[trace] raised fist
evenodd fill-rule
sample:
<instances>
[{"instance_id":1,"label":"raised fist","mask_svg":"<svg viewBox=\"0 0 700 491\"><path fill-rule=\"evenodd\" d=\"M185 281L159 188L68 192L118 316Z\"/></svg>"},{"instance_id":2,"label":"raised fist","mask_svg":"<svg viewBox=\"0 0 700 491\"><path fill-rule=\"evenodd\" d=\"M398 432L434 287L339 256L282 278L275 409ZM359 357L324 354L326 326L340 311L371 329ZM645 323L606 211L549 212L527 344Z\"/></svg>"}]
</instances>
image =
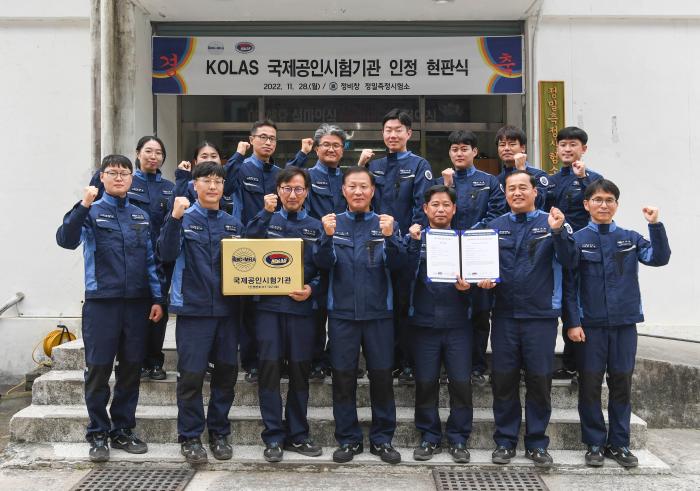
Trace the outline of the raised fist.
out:
<instances>
[{"instance_id":1,"label":"raised fist","mask_svg":"<svg viewBox=\"0 0 700 491\"><path fill-rule=\"evenodd\" d=\"M301 151L306 154L310 153L313 148L314 142L315 141L311 138L305 138L301 140Z\"/></svg>"},{"instance_id":2,"label":"raised fist","mask_svg":"<svg viewBox=\"0 0 700 491\"><path fill-rule=\"evenodd\" d=\"M513 157L514 161L514 165L515 169L520 170L525 170L526 168L526 164L527 154L523 153L516 153Z\"/></svg>"},{"instance_id":3,"label":"raised fist","mask_svg":"<svg viewBox=\"0 0 700 491\"><path fill-rule=\"evenodd\" d=\"M277 206L278 198L276 194L268 194L264 196L264 209L269 212L271 212L271 213L275 211Z\"/></svg>"},{"instance_id":4,"label":"raised fist","mask_svg":"<svg viewBox=\"0 0 700 491\"><path fill-rule=\"evenodd\" d=\"M580 178L581 178L585 177L586 173L586 167L584 162L582 161L577 160L571 164L572 170L575 175Z\"/></svg>"},{"instance_id":5,"label":"raised fist","mask_svg":"<svg viewBox=\"0 0 700 491\"><path fill-rule=\"evenodd\" d=\"M183 161L178 165L178 169L186 171L191 172L192 168L192 166L191 162L187 161Z\"/></svg>"},{"instance_id":6,"label":"raised fist","mask_svg":"<svg viewBox=\"0 0 700 491\"><path fill-rule=\"evenodd\" d=\"M549 214L548 219L548 224L551 229L555 230L559 230L563 226L565 218L564 214L556 207L552 207Z\"/></svg>"},{"instance_id":7,"label":"raised fist","mask_svg":"<svg viewBox=\"0 0 700 491\"><path fill-rule=\"evenodd\" d=\"M420 240L421 238L421 231L422 229L420 224L417 223L413 224L409 227L409 235L412 239L416 240Z\"/></svg>"},{"instance_id":8,"label":"raised fist","mask_svg":"<svg viewBox=\"0 0 700 491\"><path fill-rule=\"evenodd\" d=\"M181 219L185 211L190 205L189 199L185 197L179 196L174 199L172 214L172 217L176 219Z\"/></svg>"},{"instance_id":9,"label":"raised fist","mask_svg":"<svg viewBox=\"0 0 700 491\"><path fill-rule=\"evenodd\" d=\"M370 149L363 149L359 158L358 162L358 166L366 166L369 161L374 157L374 152Z\"/></svg>"},{"instance_id":10,"label":"raised fist","mask_svg":"<svg viewBox=\"0 0 700 491\"><path fill-rule=\"evenodd\" d=\"M383 235L386 237L390 237L394 231L393 223L394 225L394 219L391 215L381 214L379 217L379 225Z\"/></svg>"},{"instance_id":11,"label":"raised fist","mask_svg":"<svg viewBox=\"0 0 700 491\"><path fill-rule=\"evenodd\" d=\"M97 187L93 186L87 186L85 189L85 193L83 198L81 202L82 206L89 208L97 197L99 191Z\"/></svg>"},{"instance_id":12,"label":"raised fist","mask_svg":"<svg viewBox=\"0 0 700 491\"><path fill-rule=\"evenodd\" d=\"M442 176L444 181L444 185L448 187L449 187L453 186L454 180L453 182L453 178L455 171L451 168L447 168L442 171Z\"/></svg>"},{"instance_id":13,"label":"raised fist","mask_svg":"<svg viewBox=\"0 0 700 491\"><path fill-rule=\"evenodd\" d=\"M237 147L236 152L242 155L245 155L249 149L250 149L251 145L249 142L245 141L239 141L237 145Z\"/></svg>"},{"instance_id":14,"label":"raised fist","mask_svg":"<svg viewBox=\"0 0 700 491\"><path fill-rule=\"evenodd\" d=\"M335 232L336 224L336 215L333 213L326 215L322 217L321 221L325 232L327 236L333 236Z\"/></svg>"},{"instance_id":15,"label":"raised fist","mask_svg":"<svg viewBox=\"0 0 700 491\"><path fill-rule=\"evenodd\" d=\"M649 223L653 224L658 222L659 212L659 208L651 206L647 206L642 209L644 217Z\"/></svg>"}]
</instances>

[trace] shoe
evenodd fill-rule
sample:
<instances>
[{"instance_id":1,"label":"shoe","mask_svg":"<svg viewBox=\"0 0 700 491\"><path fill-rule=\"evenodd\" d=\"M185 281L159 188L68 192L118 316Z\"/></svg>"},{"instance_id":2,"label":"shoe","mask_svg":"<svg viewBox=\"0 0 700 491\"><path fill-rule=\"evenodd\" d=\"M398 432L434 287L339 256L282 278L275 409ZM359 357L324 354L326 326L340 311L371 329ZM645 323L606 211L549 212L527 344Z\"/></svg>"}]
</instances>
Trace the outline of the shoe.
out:
<instances>
[{"instance_id":1,"label":"shoe","mask_svg":"<svg viewBox=\"0 0 700 491\"><path fill-rule=\"evenodd\" d=\"M284 450L286 450L299 453L299 454L311 457L316 457L322 455L322 448L314 443L311 439L307 439L301 442L297 443L289 442L285 443Z\"/></svg>"},{"instance_id":2,"label":"shoe","mask_svg":"<svg viewBox=\"0 0 700 491\"><path fill-rule=\"evenodd\" d=\"M588 450L585 455L585 461L586 465L593 467L599 467L604 465L604 452L601 446L592 446L588 445Z\"/></svg>"},{"instance_id":3,"label":"shoe","mask_svg":"<svg viewBox=\"0 0 700 491\"><path fill-rule=\"evenodd\" d=\"M337 463L345 463L351 461L355 455L361 454L363 451L363 443L348 443L340 445L334 452L333 455L333 461Z\"/></svg>"},{"instance_id":4,"label":"shoe","mask_svg":"<svg viewBox=\"0 0 700 491\"><path fill-rule=\"evenodd\" d=\"M576 370L569 370L565 368L561 368L554 371L551 378L558 380L569 380L573 379L576 375Z\"/></svg>"},{"instance_id":5,"label":"shoe","mask_svg":"<svg viewBox=\"0 0 700 491\"><path fill-rule=\"evenodd\" d=\"M387 442L378 445L376 444L370 444L370 453L377 455L385 462L391 464L397 464L401 462L401 456L399 452L395 450L391 444Z\"/></svg>"},{"instance_id":6,"label":"shoe","mask_svg":"<svg viewBox=\"0 0 700 491\"><path fill-rule=\"evenodd\" d=\"M553 459L547 451L547 449L541 448L536 448L534 449L526 449L525 457L533 461L536 467L541 468L547 468L551 467L553 463Z\"/></svg>"},{"instance_id":7,"label":"shoe","mask_svg":"<svg viewBox=\"0 0 700 491\"><path fill-rule=\"evenodd\" d=\"M265 461L274 463L277 462L281 462L283 458L283 450L276 441L271 443L267 444L263 453Z\"/></svg>"},{"instance_id":8,"label":"shoe","mask_svg":"<svg viewBox=\"0 0 700 491\"><path fill-rule=\"evenodd\" d=\"M244 378L246 382L253 384L257 383L258 381L258 372L257 368L251 368L246 374Z\"/></svg>"},{"instance_id":9,"label":"shoe","mask_svg":"<svg viewBox=\"0 0 700 491\"><path fill-rule=\"evenodd\" d=\"M120 449L132 454L142 454L147 452L148 450L147 444L132 434L131 430L121 430L111 437L111 447L115 449Z\"/></svg>"},{"instance_id":10,"label":"shoe","mask_svg":"<svg viewBox=\"0 0 700 491\"><path fill-rule=\"evenodd\" d=\"M94 433L88 437L90 445L89 458L91 462L107 462L109 459L109 449L107 444L108 438L106 433Z\"/></svg>"},{"instance_id":11,"label":"shoe","mask_svg":"<svg viewBox=\"0 0 700 491\"><path fill-rule=\"evenodd\" d=\"M404 367L400 373L399 372L398 378L399 384L413 384L415 381L413 373L411 368L409 367Z\"/></svg>"},{"instance_id":12,"label":"shoe","mask_svg":"<svg viewBox=\"0 0 700 491\"><path fill-rule=\"evenodd\" d=\"M209 447L215 459L220 460L229 460L232 458L232 454L233 450L231 444L227 441L227 436L218 434L210 434L209 443Z\"/></svg>"},{"instance_id":13,"label":"shoe","mask_svg":"<svg viewBox=\"0 0 700 491\"><path fill-rule=\"evenodd\" d=\"M510 463L511 459L516 456L516 452L514 448L508 448L504 446L500 445L492 452L492 462L498 464L506 464Z\"/></svg>"},{"instance_id":14,"label":"shoe","mask_svg":"<svg viewBox=\"0 0 700 491\"><path fill-rule=\"evenodd\" d=\"M188 463L194 465L207 463L208 459L206 451L203 446L200 437L186 439L186 440L181 443L181 453L185 458Z\"/></svg>"},{"instance_id":15,"label":"shoe","mask_svg":"<svg viewBox=\"0 0 700 491\"><path fill-rule=\"evenodd\" d=\"M628 447L619 447L607 445L605 449L604 456L615 460L619 464L624 467L638 467L638 460L636 456L632 454Z\"/></svg>"},{"instance_id":16,"label":"shoe","mask_svg":"<svg viewBox=\"0 0 700 491\"><path fill-rule=\"evenodd\" d=\"M151 369L149 368L141 368L141 378L144 379L150 378L151 373Z\"/></svg>"},{"instance_id":17,"label":"shoe","mask_svg":"<svg viewBox=\"0 0 700 491\"><path fill-rule=\"evenodd\" d=\"M413 459L417 461L426 461L432 459L433 456L442 452L442 450L439 444L431 443L426 441L422 441L419 447L416 448L413 453Z\"/></svg>"},{"instance_id":18,"label":"shoe","mask_svg":"<svg viewBox=\"0 0 700 491\"><path fill-rule=\"evenodd\" d=\"M323 382L325 379L326 375L324 372L323 368L320 366L316 366L312 368L312 369L309 376L310 381L315 382Z\"/></svg>"},{"instance_id":19,"label":"shoe","mask_svg":"<svg viewBox=\"0 0 700 491\"><path fill-rule=\"evenodd\" d=\"M450 444L449 448L449 452L453 459L454 463L469 463L470 459L470 454L464 443L460 443L456 444Z\"/></svg>"},{"instance_id":20,"label":"shoe","mask_svg":"<svg viewBox=\"0 0 700 491\"><path fill-rule=\"evenodd\" d=\"M488 384L488 380L485 374L481 372L472 372L471 377L471 381L472 385L476 385L482 387L486 386Z\"/></svg>"},{"instance_id":21,"label":"shoe","mask_svg":"<svg viewBox=\"0 0 700 491\"><path fill-rule=\"evenodd\" d=\"M154 366L150 371L149 379L153 380L160 381L165 380L167 376L166 373L161 366Z\"/></svg>"},{"instance_id":22,"label":"shoe","mask_svg":"<svg viewBox=\"0 0 700 491\"><path fill-rule=\"evenodd\" d=\"M364 377L366 372L363 369L359 368L357 370L357 379L360 379Z\"/></svg>"}]
</instances>

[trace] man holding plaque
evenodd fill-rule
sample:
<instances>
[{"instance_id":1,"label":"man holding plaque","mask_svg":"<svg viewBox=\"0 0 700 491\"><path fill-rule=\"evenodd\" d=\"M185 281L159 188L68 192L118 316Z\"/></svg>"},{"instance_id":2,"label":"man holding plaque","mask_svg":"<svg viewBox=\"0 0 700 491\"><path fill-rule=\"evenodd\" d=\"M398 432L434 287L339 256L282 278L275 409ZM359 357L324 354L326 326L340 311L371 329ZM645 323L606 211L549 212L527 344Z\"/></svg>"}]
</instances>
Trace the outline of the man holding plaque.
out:
<instances>
[{"instance_id":1,"label":"man holding plaque","mask_svg":"<svg viewBox=\"0 0 700 491\"><path fill-rule=\"evenodd\" d=\"M364 167L352 167L343 176L343 192L348 204L348 210L341 214L327 214L322 219L324 232L313 248L316 265L330 273L327 301L333 375L333 411L336 424L335 435L340 447L333 453L333 460L340 463L349 462L356 455L363 452L363 434L358 421L356 400L358 355L361 345L367 362L372 410L372 423L369 436L371 453L379 456L384 462L395 464L401 462L401 455L392 447L391 442L396 426L396 414L392 378L394 334L393 325L393 295L390 277L391 272L398 272L403 265L405 253L393 217L374 213L370 207L375 188L373 175Z\"/></svg>"},{"instance_id":2,"label":"man holding plaque","mask_svg":"<svg viewBox=\"0 0 700 491\"><path fill-rule=\"evenodd\" d=\"M471 382L472 326L469 317L471 291L470 284L460 276L459 253L454 256L454 269L457 273L450 283L433 281L428 276L426 245L426 231L421 229L421 224L413 224L406 239L408 255L408 266L405 270L406 280L410 284L409 313L416 385L415 408L415 425L422 435L422 443L413 453L414 459L420 461L428 460L441 451L442 429L439 414L439 375L441 364L445 364L449 380L450 412L445 429L449 452L456 463L468 463L470 458L466 445L472 429L473 412ZM436 185L426 191L424 209L429 222L430 230L452 231L450 225L456 213L457 196L453 189L443 185ZM483 280L478 285L488 288L494 285L491 281Z\"/></svg>"},{"instance_id":3,"label":"man holding plaque","mask_svg":"<svg viewBox=\"0 0 700 491\"><path fill-rule=\"evenodd\" d=\"M522 367L525 371L526 396L525 413L526 421L525 456L534 461L537 467L550 467L553 461L547 450L549 442L546 432L551 413L551 384L558 322L562 309L562 268L570 268L576 265L576 250L571 228L565 221L563 212L553 207L548 214L535 208L538 193L535 177L525 171L515 170L507 176L505 186L506 196L511 212L489 222L487 227L498 231L500 274L501 284L496 288L491 331L493 407L496 430L493 437L497 447L492 456L493 463L506 464L515 456L522 416L519 391Z\"/></svg>"},{"instance_id":4,"label":"man holding plaque","mask_svg":"<svg viewBox=\"0 0 700 491\"><path fill-rule=\"evenodd\" d=\"M163 261L175 263L170 295L170 310L177 314L176 335L179 374L177 384L178 423L178 440L181 444L181 452L189 463L198 464L207 462L207 454L201 443L201 435L205 427L202 388L210 355L214 363L210 385L210 397L206 419L206 425L209 432L209 446L216 460L226 460L232 458L232 448L228 440L230 429L228 414L234 399L234 390L238 372L237 351L240 321L239 298L222 296L221 263L221 239L241 237L244 228L239 220L219 208L224 186L225 169L215 162L205 162L196 166L193 172L194 187L198 197L192 206L187 197L175 197L171 215L165 223L158 241L158 248Z\"/></svg>"},{"instance_id":5,"label":"man holding plaque","mask_svg":"<svg viewBox=\"0 0 700 491\"><path fill-rule=\"evenodd\" d=\"M264 208L248 224L246 236L252 238L300 238L304 240L304 286L302 290L293 292L286 296L277 295L252 297L256 307L255 326L259 355L259 372L258 389L260 409L264 425L262 438L266 446L264 457L267 462L280 462L283 457L283 449L314 457L321 455L322 450L309 437L309 426L307 420L307 409L309 394L309 381L316 329L312 293L319 288L318 270L313 261L313 245L321 234L321 222L307 214L303 206L310 186L309 174L305 170L295 167L288 167L277 174L277 194L267 194L264 198ZM280 383L282 367L285 361L288 367L289 383L285 412L286 417L283 423ZM275 213L279 197L283 207Z\"/></svg>"}]
</instances>

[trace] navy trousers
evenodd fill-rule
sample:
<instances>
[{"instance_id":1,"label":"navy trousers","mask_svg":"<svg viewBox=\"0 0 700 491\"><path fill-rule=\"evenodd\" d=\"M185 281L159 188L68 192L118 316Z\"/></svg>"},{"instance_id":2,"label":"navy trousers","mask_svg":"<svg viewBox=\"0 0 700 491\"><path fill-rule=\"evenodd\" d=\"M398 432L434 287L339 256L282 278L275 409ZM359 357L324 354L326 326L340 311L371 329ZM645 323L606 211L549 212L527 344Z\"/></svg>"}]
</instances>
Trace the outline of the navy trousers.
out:
<instances>
[{"instance_id":1,"label":"navy trousers","mask_svg":"<svg viewBox=\"0 0 700 491\"><path fill-rule=\"evenodd\" d=\"M214 362L210 385L210 396L206 420L206 426L210 434L230 435L230 426L228 415L234 399L236 381L238 372L237 353L239 330L239 316L221 317L203 317L178 315L176 325L176 336L179 374L177 384L178 426L179 441L190 438L200 437L205 427L205 418L203 405L202 388L210 354Z\"/></svg>"},{"instance_id":2,"label":"navy trousers","mask_svg":"<svg viewBox=\"0 0 700 491\"><path fill-rule=\"evenodd\" d=\"M241 297L241 327L239 335L241 366L243 370L247 372L254 368L258 369L258 349L256 341L255 324L255 315L256 311L254 302L248 297Z\"/></svg>"},{"instance_id":3,"label":"navy trousers","mask_svg":"<svg viewBox=\"0 0 700 491\"><path fill-rule=\"evenodd\" d=\"M449 381L448 388L450 399L450 413L445 428L445 436L450 444L466 444L472 430L473 412L471 380L472 327L468 325L464 328L441 329L412 326L413 357L415 364L416 395L415 402L415 425L422 435L422 440L435 444L440 444L442 440L442 428L439 415L440 367L444 361Z\"/></svg>"},{"instance_id":4,"label":"navy trousers","mask_svg":"<svg viewBox=\"0 0 700 491\"><path fill-rule=\"evenodd\" d=\"M494 433L494 443L510 448L516 448L522 419L522 409L519 392L521 375L520 370L524 367L526 391L525 413L526 425L524 441L526 449L547 448L549 443L546 431L551 415L551 386L558 321L556 318L548 319L516 319L493 316L491 337L492 355L492 369L493 409L496 429Z\"/></svg>"},{"instance_id":5,"label":"navy trousers","mask_svg":"<svg viewBox=\"0 0 700 491\"><path fill-rule=\"evenodd\" d=\"M472 356L472 372L483 374L488 370L486 355L490 330L490 309L478 312L473 312L471 320L473 331Z\"/></svg>"},{"instance_id":6,"label":"navy trousers","mask_svg":"<svg viewBox=\"0 0 700 491\"><path fill-rule=\"evenodd\" d=\"M256 334L259 353L259 373L258 388L260 409L264 427L261 437L266 444L287 442L300 443L309 438L309 428L307 418L307 410L309 394L309 376L311 368L311 361L315 345L316 320L314 316L303 316L258 310L256 314ZM282 416L282 398L280 392L280 382L282 365L286 359L289 372L289 388L286 402L284 423Z\"/></svg>"},{"instance_id":7,"label":"navy trousers","mask_svg":"<svg viewBox=\"0 0 700 491\"><path fill-rule=\"evenodd\" d=\"M396 426L396 414L392 374L394 345L393 318L363 321L353 321L330 318L329 323L329 339L331 343L331 363L333 371L333 412L336 425L335 436L340 445L363 442L363 434L358 421L356 400L358 355L361 346L367 363L370 391L372 422L369 436L370 442L376 444L391 443Z\"/></svg>"},{"instance_id":8,"label":"navy trousers","mask_svg":"<svg viewBox=\"0 0 700 491\"><path fill-rule=\"evenodd\" d=\"M140 372L144 357L151 302L149 299L86 299L83 305L82 314L83 318L82 333L85 349L85 398L89 420L87 431L88 440L93 433L110 432L114 435L125 429L133 429L135 425L135 412L139 396ZM116 357L114 393L108 416L107 407L110 396L109 381Z\"/></svg>"},{"instance_id":9,"label":"navy trousers","mask_svg":"<svg viewBox=\"0 0 700 491\"><path fill-rule=\"evenodd\" d=\"M630 442L631 395L632 375L634 369L637 346L637 332L635 324L610 327L584 327L586 339L585 343L575 343L576 357L579 373L579 400L578 407L581 423L582 443L593 446L603 446L607 444L620 447L628 447ZM601 389L603 377L607 373L606 379L609 391L608 413L609 430L606 426L601 406Z\"/></svg>"}]
</instances>

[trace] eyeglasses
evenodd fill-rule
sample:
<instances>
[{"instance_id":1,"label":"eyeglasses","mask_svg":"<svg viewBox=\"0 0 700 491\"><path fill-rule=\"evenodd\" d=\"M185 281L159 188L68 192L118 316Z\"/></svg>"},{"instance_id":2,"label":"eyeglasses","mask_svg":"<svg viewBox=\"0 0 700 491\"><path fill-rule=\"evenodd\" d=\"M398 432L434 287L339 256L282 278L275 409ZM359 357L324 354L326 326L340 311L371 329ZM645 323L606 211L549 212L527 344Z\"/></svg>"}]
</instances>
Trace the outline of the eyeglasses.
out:
<instances>
[{"instance_id":1,"label":"eyeglasses","mask_svg":"<svg viewBox=\"0 0 700 491\"><path fill-rule=\"evenodd\" d=\"M118 177L122 179L125 179L133 173L130 171L113 171L109 170L111 171L104 171L103 174L108 176L113 179L115 179Z\"/></svg>"},{"instance_id":2,"label":"eyeglasses","mask_svg":"<svg viewBox=\"0 0 700 491\"><path fill-rule=\"evenodd\" d=\"M295 195L299 195L303 194L306 190L306 188L298 186L296 187L285 186L279 188L282 194L288 195L294 192Z\"/></svg>"},{"instance_id":3,"label":"eyeglasses","mask_svg":"<svg viewBox=\"0 0 700 491\"><path fill-rule=\"evenodd\" d=\"M613 198L606 198L604 199L599 197L595 197L590 200L589 201L597 206L601 206L603 203L608 206L612 206L616 204L617 204L617 200Z\"/></svg>"},{"instance_id":4,"label":"eyeglasses","mask_svg":"<svg viewBox=\"0 0 700 491\"><path fill-rule=\"evenodd\" d=\"M262 135L253 135L254 138L257 138L264 142L276 143L277 139L275 136L271 136L264 134L260 134Z\"/></svg>"},{"instance_id":5,"label":"eyeglasses","mask_svg":"<svg viewBox=\"0 0 700 491\"><path fill-rule=\"evenodd\" d=\"M198 178L197 180L207 186L211 186L213 184L218 187L224 185L224 179L218 178L214 179L210 178Z\"/></svg>"},{"instance_id":6,"label":"eyeglasses","mask_svg":"<svg viewBox=\"0 0 700 491\"><path fill-rule=\"evenodd\" d=\"M320 144L319 147L325 150L333 149L336 150L343 148L343 145L338 143L328 143L327 142Z\"/></svg>"}]
</instances>

